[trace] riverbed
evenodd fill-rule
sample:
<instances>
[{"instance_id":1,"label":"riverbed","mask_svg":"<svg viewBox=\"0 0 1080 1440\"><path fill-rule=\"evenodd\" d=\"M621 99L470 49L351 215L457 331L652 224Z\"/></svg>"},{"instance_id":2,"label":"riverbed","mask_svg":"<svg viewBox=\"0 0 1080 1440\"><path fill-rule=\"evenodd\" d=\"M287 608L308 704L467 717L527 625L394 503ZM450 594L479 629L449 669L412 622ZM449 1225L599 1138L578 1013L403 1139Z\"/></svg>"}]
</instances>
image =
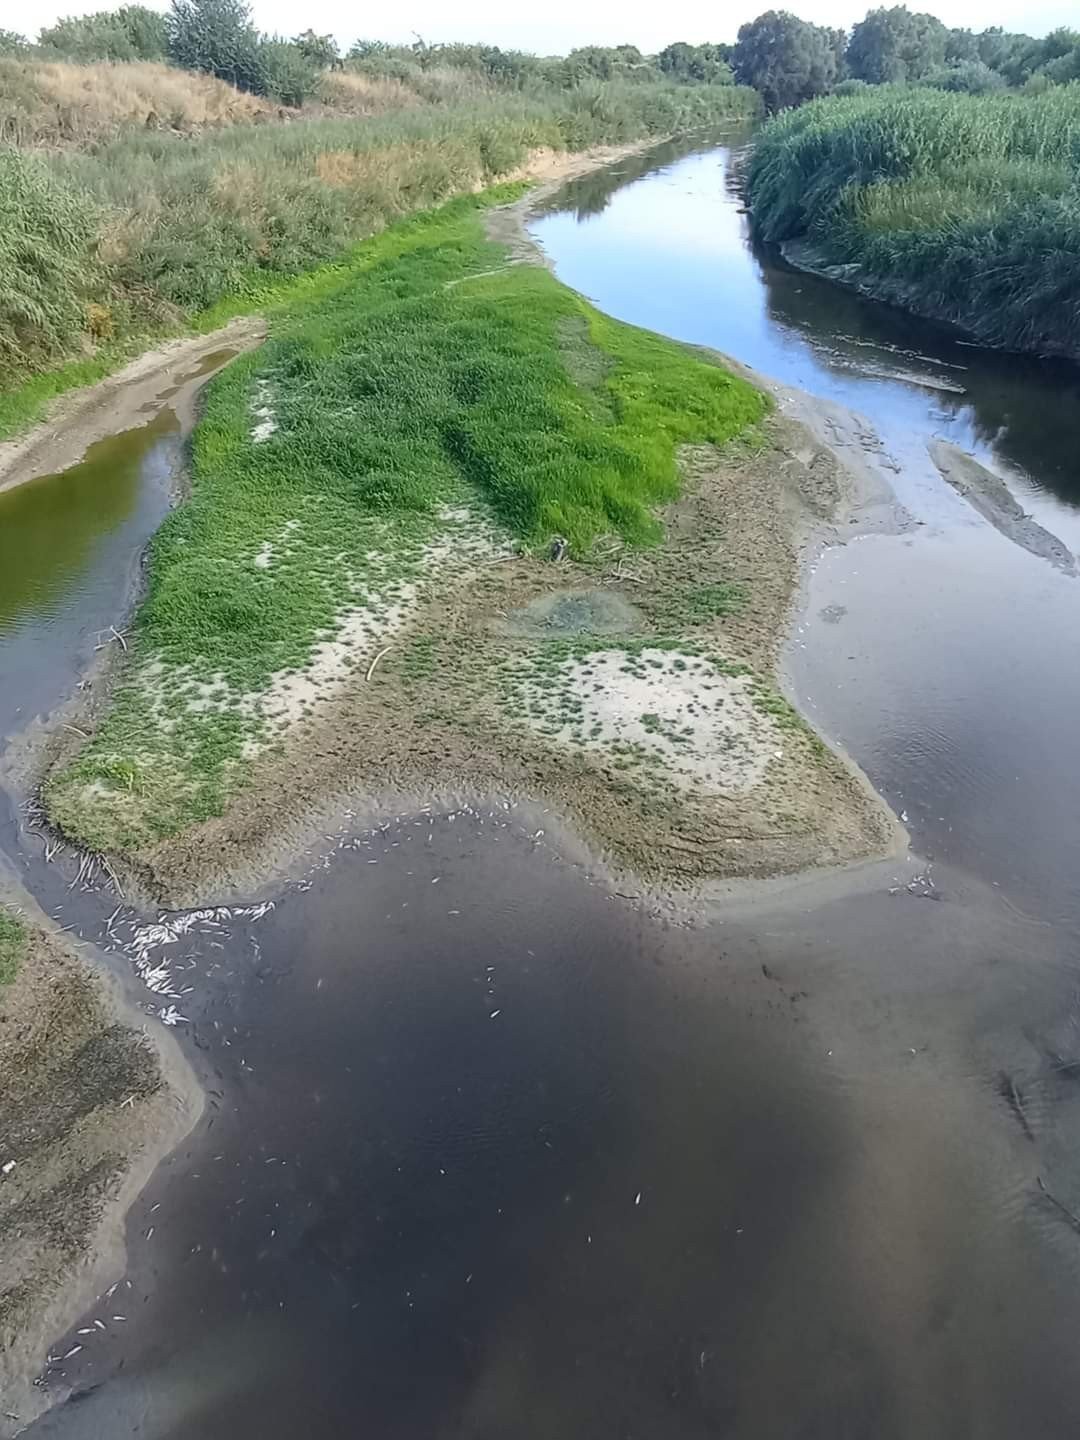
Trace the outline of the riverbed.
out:
<instances>
[{"instance_id":1,"label":"riverbed","mask_svg":"<svg viewBox=\"0 0 1080 1440\"><path fill-rule=\"evenodd\" d=\"M1072 1340L1080 1315L1080 1135L1080 1043L1075 999L1080 803L1071 721L1080 701L1078 583L997 534L944 483L925 455L925 436L939 433L1004 473L1043 524L1080 549L1074 475L1077 373L983 353L754 252L736 184L737 146L659 153L574 184L534 230L561 277L622 318L728 352L762 372L867 413L890 456L910 527L829 547L813 567L787 659L792 694L854 755L912 831L916 859L732 900L707 922L656 912L631 890L619 895L566 843L553 816L496 802L401 815L375 827L343 814L292 881L244 907L162 919L170 929L147 933L144 918L70 897L62 863L44 870L18 848L11 814L4 842L50 912L65 904L118 969L141 973L148 1020L171 1019L209 1092L208 1116L131 1211L127 1275L53 1350L43 1381L62 1400L30 1433L71 1437L339 1436L648 1435L984 1437L1070 1434L1080 1403Z\"/></svg>"}]
</instances>

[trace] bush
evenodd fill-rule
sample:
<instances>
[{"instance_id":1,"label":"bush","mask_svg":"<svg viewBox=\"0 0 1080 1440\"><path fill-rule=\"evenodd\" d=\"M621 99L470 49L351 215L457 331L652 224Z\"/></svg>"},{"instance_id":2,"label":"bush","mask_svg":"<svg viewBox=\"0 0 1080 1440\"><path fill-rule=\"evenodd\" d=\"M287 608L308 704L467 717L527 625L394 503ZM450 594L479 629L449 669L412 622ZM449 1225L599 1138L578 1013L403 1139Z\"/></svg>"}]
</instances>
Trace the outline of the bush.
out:
<instances>
[{"instance_id":1,"label":"bush","mask_svg":"<svg viewBox=\"0 0 1080 1440\"><path fill-rule=\"evenodd\" d=\"M927 314L956 321L989 343L1044 353L1080 354L1080 86L1068 86L1038 95L944 93L933 89L873 88L852 97L821 100L770 122L761 133L749 166L748 183L755 223L764 238L776 241L799 237L810 240L829 262L857 263L878 292Z\"/></svg>"},{"instance_id":2,"label":"bush","mask_svg":"<svg viewBox=\"0 0 1080 1440\"><path fill-rule=\"evenodd\" d=\"M960 93L981 94L1004 90L1006 83L1003 76L980 61L974 60L941 67L930 72L921 83L934 88Z\"/></svg>"},{"instance_id":3,"label":"bush","mask_svg":"<svg viewBox=\"0 0 1080 1440\"><path fill-rule=\"evenodd\" d=\"M172 9L166 20L166 34L169 57L180 67L214 75L240 88L259 93L261 75L258 59L259 38L251 22L249 6L242 0L172 0Z\"/></svg>"},{"instance_id":4,"label":"bush","mask_svg":"<svg viewBox=\"0 0 1080 1440\"><path fill-rule=\"evenodd\" d=\"M315 92L318 82L318 70L298 44L275 38L260 40L256 50L256 77L251 87L255 93L270 97L285 105L297 108L303 105Z\"/></svg>"},{"instance_id":5,"label":"bush","mask_svg":"<svg viewBox=\"0 0 1080 1440\"><path fill-rule=\"evenodd\" d=\"M97 212L87 200L61 184L42 163L9 147L0 146L0 370L21 370L66 347L84 326L84 300L93 276L92 252Z\"/></svg>"}]
</instances>

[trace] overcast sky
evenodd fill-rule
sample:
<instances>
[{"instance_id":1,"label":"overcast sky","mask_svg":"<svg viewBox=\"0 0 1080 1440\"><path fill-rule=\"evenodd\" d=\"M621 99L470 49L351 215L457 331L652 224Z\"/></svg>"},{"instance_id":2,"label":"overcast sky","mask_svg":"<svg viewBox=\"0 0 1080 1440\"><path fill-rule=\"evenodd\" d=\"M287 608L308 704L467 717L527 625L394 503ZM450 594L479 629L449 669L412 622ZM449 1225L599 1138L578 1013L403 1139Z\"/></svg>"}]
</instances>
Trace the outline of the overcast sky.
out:
<instances>
[{"instance_id":1,"label":"overcast sky","mask_svg":"<svg viewBox=\"0 0 1080 1440\"><path fill-rule=\"evenodd\" d=\"M409 42L416 31L427 41L474 40L541 53L562 53L577 45L631 43L650 53L677 39L693 42L733 40L739 25L769 7L769 0L737 0L725 6L714 0L670 0L661 6L627 5L624 0L553 0L534 8L501 0L461 0L449 7L444 0L405 0L370 8L343 0L255 0L252 11L258 28L290 35L303 28L334 33L344 46L359 37ZM912 9L928 8L948 25L980 29L992 25L1039 35L1059 25L1078 24L1077 0L952 0L920 5L913 0ZM60 16L114 7L114 0L3 0L0 25L31 35ZM869 0L803 0L788 7L807 20L848 27L864 14ZM158 9L168 8L164 0L149 0Z\"/></svg>"}]
</instances>

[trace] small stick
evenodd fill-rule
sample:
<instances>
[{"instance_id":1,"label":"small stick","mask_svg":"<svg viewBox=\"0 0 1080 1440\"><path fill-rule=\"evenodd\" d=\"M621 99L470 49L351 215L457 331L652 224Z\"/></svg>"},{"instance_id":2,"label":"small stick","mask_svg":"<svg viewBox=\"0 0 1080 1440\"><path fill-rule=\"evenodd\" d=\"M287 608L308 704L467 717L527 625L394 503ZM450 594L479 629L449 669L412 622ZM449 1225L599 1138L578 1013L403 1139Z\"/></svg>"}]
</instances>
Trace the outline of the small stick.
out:
<instances>
[{"instance_id":1,"label":"small stick","mask_svg":"<svg viewBox=\"0 0 1080 1440\"><path fill-rule=\"evenodd\" d=\"M83 738L90 739L88 732L87 732L76 726L65 722L63 728L67 729Z\"/></svg>"},{"instance_id":2,"label":"small stick","mask_svg":"<svg viewBox=\"0 0 1080 1440\"><path fill-rule=\"evenodd\" d=\"M377 666L381 660L392 648L392 646L387 646L376 654L369 667L366 674L366 680L370 681Z\"/></svg>"},{"instance_id":3,"label":"small stick","mask_svg":"<svg viewBox=\"0 0 1080 1440\"><path fill-rule=\"evenodd\" d=\"M125 653L128 651L128 646L124 636L113 626L109 626L113 635L121 644Z\"/></svg>"},{"instance_id":4,"label":"small stick","mask_svg":"<svg viewBox=\"0 0 1080 1440\"><path fill-rule=\"evenodd\" d=\"M1037 1178L1037 1183L1040 1190L1049 1201L1065 1216L1075 1229L1080 1230L1080 1218L1051 1193L1040 1175Z\"/></svg>"}]
</instances>

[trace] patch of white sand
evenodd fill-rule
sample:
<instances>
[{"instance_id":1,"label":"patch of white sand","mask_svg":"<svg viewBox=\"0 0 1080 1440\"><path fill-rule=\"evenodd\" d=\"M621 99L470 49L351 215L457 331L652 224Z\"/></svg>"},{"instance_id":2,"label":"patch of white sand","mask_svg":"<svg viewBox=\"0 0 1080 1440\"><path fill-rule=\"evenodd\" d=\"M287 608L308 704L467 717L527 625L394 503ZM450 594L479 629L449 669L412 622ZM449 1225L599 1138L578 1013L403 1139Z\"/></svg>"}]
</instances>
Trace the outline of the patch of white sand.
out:
<instances>
[{"instance_id":1,"label":"patch of white sand","mask_svg":"<svg viewBox=\"0 0 1080 1440\"><path fill-rule=\"evenodd\" d=\"M752 676L727 674L703 657L650 648L633 654L613 648L564 661L557 669L555 685L545 684L537 674L525 679L521 690L530 724L554 743L583 751L624 758L647 769L656 765L677 788L705 795L741 795L762 782L771 759L782 757L781 735L773 718L756 707L751 692Z\"/></svg>"},{"instance_id":2,"label":"patch of white sand","mask_svg":"<svg viewBox=\"0 0 1080 1440\"><path fill-rule=\"evenodd\" d=\"M252 413L257 423L252 427L251 438L254 443L263 443L278 429L276 413L273 407L271 387L267 379L259 379L256 383L256 393L252 403Z\"/></svg>"}]
</instances>

